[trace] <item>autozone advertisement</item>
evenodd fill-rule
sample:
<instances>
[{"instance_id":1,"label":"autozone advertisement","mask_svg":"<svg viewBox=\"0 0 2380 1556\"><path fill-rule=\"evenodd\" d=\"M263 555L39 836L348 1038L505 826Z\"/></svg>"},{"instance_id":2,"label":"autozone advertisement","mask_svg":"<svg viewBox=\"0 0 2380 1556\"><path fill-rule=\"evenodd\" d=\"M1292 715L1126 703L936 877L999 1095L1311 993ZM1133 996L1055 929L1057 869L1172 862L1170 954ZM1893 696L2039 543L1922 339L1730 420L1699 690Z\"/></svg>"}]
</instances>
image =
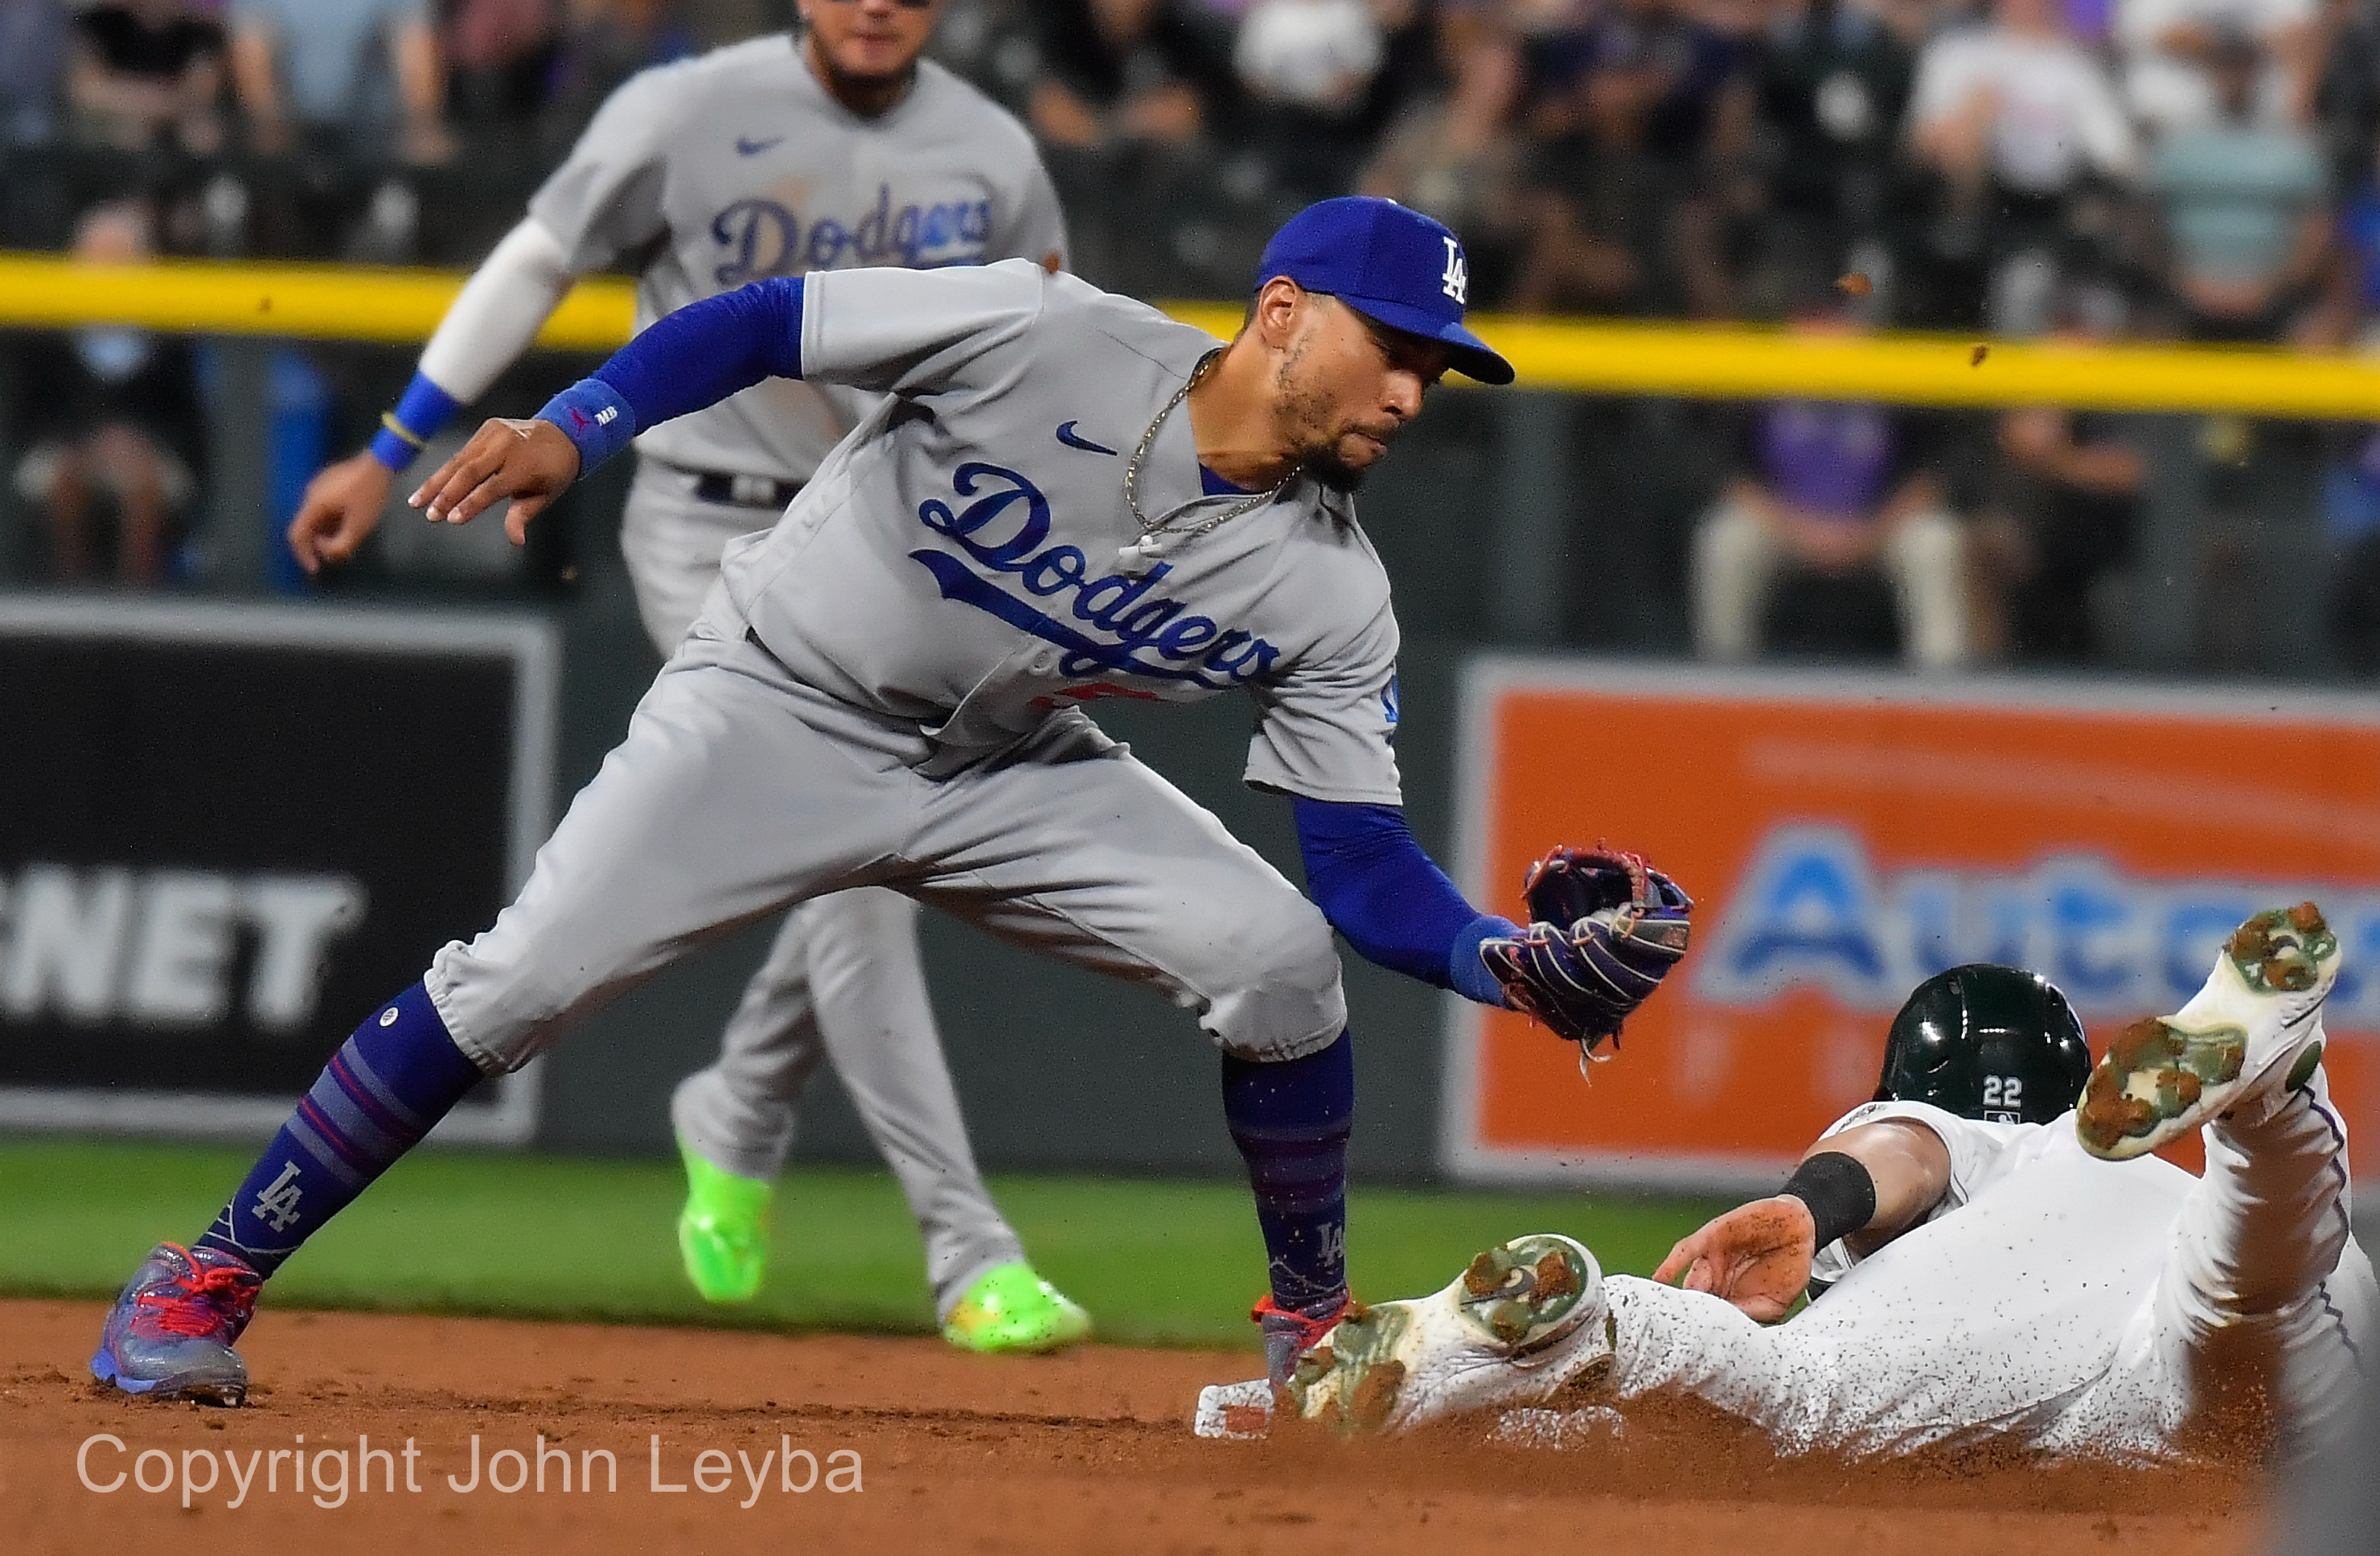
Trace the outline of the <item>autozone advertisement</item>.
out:
<instances>
[{"instance_id":1,"label":"autozone advertisement","mask_svg":"<svg viewBox=\"0 0 2380 1556\"><path fill-rule=\"evenodd\" d=\"M441 942L490 922L524 874L550 812L555 652L550 627L526 618L41 598L0 602L0 1126L237 1135L268 1133L372 1003L416 979ZM457 1112L446 1137L522 1141L534 1124L534 1083L513 1077L484 1087Z\"/></svg>"},{"instance_id":2,"label":"autozone advertisement","mask_svg":"<svg viewBox=\"0 0 2380 1556\"><path fill-rule=\"evenodd\" d=\"M1773 1184L1817 1131L1874 1092L1888 1019L1918 980L1964 961L1997 961L2036 968L2063 989L2086 1022L2095 1051L2126 1021L2176 1009L2200 986L2225 935L2254 908L2315 899L2342 940L2345 967L2326 1011L2328 1073L2369 1178L2380 1158L2380 700L2284 692L2233 695L2016 680L1946 682L1888 675L1661 671L1580 663L1487 658L1466 672L1457 871L1481 904L1517 916L1525 866L1552 844L1609 844L1644 854L1695 896L1692 952L1626 1029L1618 1054L1583 1078L1574 1050L1517 1015L1451 1003L1443 1152L1459 1177L1739 1186Z\"/></svg>"}]
</instances>

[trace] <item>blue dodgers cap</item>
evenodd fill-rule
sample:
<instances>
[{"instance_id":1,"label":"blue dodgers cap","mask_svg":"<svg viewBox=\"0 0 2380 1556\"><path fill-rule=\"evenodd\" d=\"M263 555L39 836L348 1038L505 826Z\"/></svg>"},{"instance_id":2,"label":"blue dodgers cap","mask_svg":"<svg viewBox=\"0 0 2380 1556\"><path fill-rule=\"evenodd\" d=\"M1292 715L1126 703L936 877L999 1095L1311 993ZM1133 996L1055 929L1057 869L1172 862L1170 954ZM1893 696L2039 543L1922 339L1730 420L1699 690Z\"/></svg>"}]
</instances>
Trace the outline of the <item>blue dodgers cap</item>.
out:
<instances>
[{"instance_id":1,"label":"blue dodgers cap","mask_svg":"<svg viewBox=\"0 0 2380 1556\"><path fill-rule=\"evenodd\" d=\"M1510 384L1515 374L1509 363L1463 324L1468 287L1467 259L1456 235L1438 221L1390 200L1374 197L1341 197L1310 204L1276 231L1260 259L1256 286L1284 275L1308 290L1331 294L1384 326L1450 346L1449 366L1485 384Z\"/></svg>"}]
</instances>

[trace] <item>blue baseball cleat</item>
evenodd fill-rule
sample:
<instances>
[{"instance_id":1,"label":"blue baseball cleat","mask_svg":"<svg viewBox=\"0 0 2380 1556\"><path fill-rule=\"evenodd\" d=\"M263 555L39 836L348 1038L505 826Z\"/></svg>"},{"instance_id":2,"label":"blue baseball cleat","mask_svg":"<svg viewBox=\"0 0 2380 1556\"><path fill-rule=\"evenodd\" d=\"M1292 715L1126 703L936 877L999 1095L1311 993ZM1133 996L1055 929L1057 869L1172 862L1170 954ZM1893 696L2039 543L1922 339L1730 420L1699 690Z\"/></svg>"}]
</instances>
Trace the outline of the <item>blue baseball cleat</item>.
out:
<instances>
[{"instance_id":1,"label":"blue baseball cleat","mask_svg":"<svg viewBox=\"0 0 2380 1556\"><path fill-rule=\"evenodd\" d=\"M233 1406L242 1404L249 1382L245 1363L231 1346L251 1319L263 1278L239 1259L211 1248L188 1249L168 1243L157 1246L129 1280L107 1318L100 1347L89 1365L93 1377L128 1393L168 1399L195 1399Z\"/></svg>"}]
</instances>

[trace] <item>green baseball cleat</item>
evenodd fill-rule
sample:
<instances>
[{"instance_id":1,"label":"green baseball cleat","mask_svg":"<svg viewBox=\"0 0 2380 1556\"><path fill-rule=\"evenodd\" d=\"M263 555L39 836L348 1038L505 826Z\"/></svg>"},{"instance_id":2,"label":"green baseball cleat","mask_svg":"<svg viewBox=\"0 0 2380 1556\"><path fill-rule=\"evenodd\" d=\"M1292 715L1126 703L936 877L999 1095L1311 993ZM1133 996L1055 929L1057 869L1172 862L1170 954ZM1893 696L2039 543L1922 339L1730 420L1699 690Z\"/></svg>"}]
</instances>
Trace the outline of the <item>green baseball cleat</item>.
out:
<instances>
[{"instance_id":1,"label":"green baseball cleat","mask_svg":"<svg viewBox=\"0 0 2380 1556\"><path fill-rule=\"evenodd\" d=\"M2177 1013L2133 1023L2112 1039L2076 1106L2076 1128L2082 1146L2095 1157L2119 1161L2144 1155L2212 1119L2248 1107L2258 1095L2303 1087L2319 1063L2325 1036L2320 1015L2340 967L2340 945L2315 904L2254 914L2229 938L2202 989Z\"/></svg>"},{"instance_id":2,"label":"green baseball cleat","mask_svg":"<svg viewBox=\"0 0 2380 1556\"><path fill-rule=\"evenodd\" d=\"M1452 1283L1429 1296L1371 1306L1351 1305L1332 1331L1301 1355L1284 1391L1296 1415L1334 1427L1342 1436L1396 1433L1454 1413L1546 1404L1560 1397L1581 1404L1598 1389L1611 1367L1617 1334L1597 1259L1582 1244L1560 1234L1530 1234L1486 1250Z\"/></svg>"},{"instance_id":3,"label":"green baseball cleat","mask_svg":"<svg viewBox=\"0 0 2380 1556\"><path fill-rule=\"evenodd\" d=\"M975 1281L943 1324L942 1335L952 1345L981 1354L1009 1355L1055 1352L1088 1337L1093 1324L1087 1312L1041 1278L1026 1263L1012 1262L994 1267Z\"/></svg>"},{"instance_id":4,"label":"green baseball cleat","mask_svg":"<svg viewBox=\"0 0 2380 1556\"><path fill-rule=\"evenodd\" d=\"M681 1137L678 1142L688 1182L687 1197L678 1222L678 1244L686 1274L700 1295L711 1304L747 1303L759 1293L764 1276L767 1253L767 1219L774 1185L730 1173L697 1155Z\"/></svg>"}]
</instances>

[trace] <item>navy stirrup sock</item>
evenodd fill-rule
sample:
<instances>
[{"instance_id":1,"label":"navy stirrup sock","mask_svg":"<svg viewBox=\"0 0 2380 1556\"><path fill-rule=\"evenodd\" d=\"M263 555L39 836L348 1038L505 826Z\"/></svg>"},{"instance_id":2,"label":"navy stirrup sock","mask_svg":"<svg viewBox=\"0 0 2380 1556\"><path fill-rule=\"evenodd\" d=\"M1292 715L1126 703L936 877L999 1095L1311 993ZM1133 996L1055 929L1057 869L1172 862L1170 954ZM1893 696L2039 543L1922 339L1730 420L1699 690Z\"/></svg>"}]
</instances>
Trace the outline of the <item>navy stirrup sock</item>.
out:
<instances>
[{"instance_id":1,"label":"navy stirrup sock","mask_svg":"<svg viewBox=\"0 0 2380 1556\"><path fill-rule=\"evenodd\" d=\"M422 985L417 982L383 1006L342 1045L198 1245L231 1254L268 1277L310 1235L414 1146L482 1078L483 1072L457 1048Z\"/></svg>"},{"instance_id":2,"label":"navy stirrup sock","mask_svg":"<svg viewBox=\"0 0 2380 1556\"><path fill-rule=\"evenodd\" d=\"M1246 1162L1267 1251L1272 1299L1282 1309L1303 1310L1335 1302L1345 1295L1345 1161L1354 1100L1352 1039L1344 1031L1330 1047L1305 1057L1281 1063L1256 1063L1226 1054L1222 1060L1224 1111L1232 1136Z\"/></svg>"}]
</instances>

